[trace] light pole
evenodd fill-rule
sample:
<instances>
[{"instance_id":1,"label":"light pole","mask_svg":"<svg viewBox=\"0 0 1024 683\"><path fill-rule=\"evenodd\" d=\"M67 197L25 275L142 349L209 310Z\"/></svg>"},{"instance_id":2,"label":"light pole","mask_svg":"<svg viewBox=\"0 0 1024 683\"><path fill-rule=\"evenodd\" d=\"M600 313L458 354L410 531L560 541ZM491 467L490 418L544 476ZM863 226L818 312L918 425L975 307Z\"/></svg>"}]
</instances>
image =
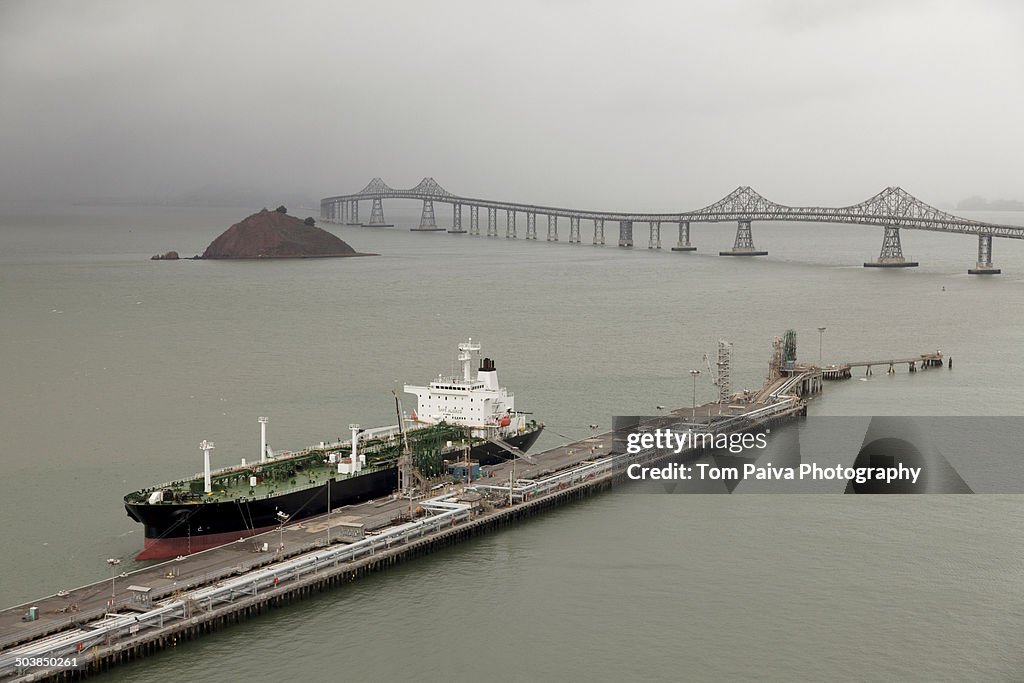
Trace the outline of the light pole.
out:
<instances>
[{"instance_id":1,"label":"light pole","mask_svg":"<svg viewBox=\"0 0 1024 683\"><path fill-rule=\"evenodd\" d=\"M110 607L113 607L116 595L115 586L117 568L121 563L121 558L109 558L105 561L111 566L112 575L111 579L112 583L112 592L110 602Z\"/></svg>"},{"instance_id":2,"label":"light pole","mask_svg":"<svg viewBox=\"0 0 1024 683\"><path fill-rule=\"evenodd\" d=\"M689 370L693 381L692 409L692 414L695 418L696 400L696 379L702 372L698 369Z\"/></svg>"},{"instance_id":3,"label":"light pole","mask_svg":"<svg viewBox=\"0 0 1024 683\"><path fill-rule=\"evenodd\" d=\"M823 335L827 328L825 327L818 327L819 335L819 366L821 366L823 361L822 360L823 356L822 355L822 347Z\"/></svg>"},{"instance_id":4,"label":"light pole","mask_svg":"<svg viewBox=\"0 0 1024 683\"><path fill-rule=\"evenodd\" d=\"M283 530L284 524L288 521L289 517L286 513L282 511L277 511L276 516L279 520L279 551L283 549L284 545L283 540Z\"/></svg>"}]
</instances>

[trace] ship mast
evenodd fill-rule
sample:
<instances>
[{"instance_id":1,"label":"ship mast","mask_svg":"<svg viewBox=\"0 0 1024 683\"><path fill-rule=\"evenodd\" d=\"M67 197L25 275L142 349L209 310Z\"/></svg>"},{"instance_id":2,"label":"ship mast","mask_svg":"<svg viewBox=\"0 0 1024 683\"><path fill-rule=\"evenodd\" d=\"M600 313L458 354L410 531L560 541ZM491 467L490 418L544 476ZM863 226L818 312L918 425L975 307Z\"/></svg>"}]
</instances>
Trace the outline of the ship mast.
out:
<instances>
[{"instance_id":1,"label":"ship mast","mask_svg":"<svg viewBox=\"0 0 1024 683\"><path fill-rule=\"evenodd\" d=\"M458 360L462 363L463 380L469 383L472 379L472 366L473 352L479 352L482 348L479 343L473 343L472 338L468 338L467 342L461 343L458 346L459 353Z\"/></svg>"}]
</instances>

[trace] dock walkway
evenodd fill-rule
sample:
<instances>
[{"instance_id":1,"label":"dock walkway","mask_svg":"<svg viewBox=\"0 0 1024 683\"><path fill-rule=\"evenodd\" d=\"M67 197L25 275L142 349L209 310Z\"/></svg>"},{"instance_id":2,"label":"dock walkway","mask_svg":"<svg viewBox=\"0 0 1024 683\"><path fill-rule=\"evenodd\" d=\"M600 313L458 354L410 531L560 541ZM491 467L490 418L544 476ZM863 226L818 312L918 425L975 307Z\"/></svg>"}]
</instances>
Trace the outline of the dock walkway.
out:
<instances>
[{"instance_id":1,"label":"dock walkway","mask_svg":"<svg viewBox=\"0 0 1024 683\"><path fill-rule=\"evenodd\" d=\"M872 367L877 366L888 366L888 374L894 374L897 365L907 365L910 372L916 372L918 368L925 369L929 367L942 367L945 358L939 350L932 353L923 353L916 357L861 361L852 361L821 367L823 378L829 380L848 379L852 377L852 367L866 367L866 375L872 375ZM952 359L948 358L949 367L952 368Z\"/></svg>"}]
</instances>

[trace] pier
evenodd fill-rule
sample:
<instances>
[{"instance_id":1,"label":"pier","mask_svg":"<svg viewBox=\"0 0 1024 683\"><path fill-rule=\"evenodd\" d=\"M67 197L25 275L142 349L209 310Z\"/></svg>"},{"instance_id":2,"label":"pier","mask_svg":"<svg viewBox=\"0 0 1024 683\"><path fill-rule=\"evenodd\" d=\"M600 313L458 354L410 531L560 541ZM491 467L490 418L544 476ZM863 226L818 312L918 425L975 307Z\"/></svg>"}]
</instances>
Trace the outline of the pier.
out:
<instances>
[{"instance_id":1,"label":"pier","mask_svg":"<svg viewBox=\"0 0 1024 683\"><path fill-rule=\"evenodd\" d=\"M944 358L940 351L922 354L916 357L861 361L853 361L834 365L826 366L821 369L823 378L830 380L848 379L852 377L852 369L856 367L862 367L866 369L865 376L871 376L873 372L873 367L878 366L887 367L887 374L895 374L897 366L906 365L909 372L915 372L919 369L926 369L930 367L942 367L944 363ZM952 369L952 359L947 357L948 366Z\"/></svg>"},{"instance_id":2,"label":"pier","mask_svg":"<svg viewBox=\"0 0 1024 683\"><path fill-rule=\"evenodd\" d=\"M282 605L351 582L369 574L609 488L628 462L652 462L665 456L654 451L632 455L613 452L613 432L605 432L534 455L493 467L487 479L449 485L429 499L390 498L347 507L236 542L19 605L0 612L0 680L34 681L49 678L75 680L177 644ZM726 406L711 405L677 410L656 419L701 424L711 420L710 431L748 428L805 413L806 405L799 397L777 394L762 401ZM75 658L75 668L17 666L17 660L34 657L41 661ZM22 619L34 607L39 620ZM360 529L363 538L350 536L351 529Z\"/></svg>"},{"instance_id":3,"label":"pier","mask_svg":"<svg viewBox=\"0 0 1024 683\"><path fill-rule=\"evenodd\" d=\"M525 216L525 240L538 240L538 216L546 227L546 242L560 242L559 223L568 224L568 243L582 244L582 222L593 224L592 245L605 246L605 224L618 225L618 247L634 247L634 225L648 225L648 250L662 249L662 225L678 226L678 240L670 251L684 253L696 251L690 237L691 223L736 223L734 248L718 252L720 256L746 257L763 256L769 252L755 246L751 223L779 221L858 225L883 227L882 244L878 257L862 264L870 268L912 268L919 263L903 255L901 229L975 235L978 239L977 259L967 273L975 275L995 275L1001 272L992 261L993 238L1024 239L1024 226L991 223L960 217L930 206L899 187L888 187L864 201L846 207L788 206L769 200L750 187L742 186L712 204L695 210L661 213L587 210L454 195L429 176L410 189L394 189L377 176L358 192L323 198L320 203L320 220L345 225L387 228L383 211L384 199L405 199L422 201L421 219L413 232L444 232L472 236L500 237L502 223L506 240L520 238L518 216ZM438 226L434 203L451 205L451 227ZM359 222L359 205L368 200L372 206L370 222ZM468 225L463 219L463 207L468 208Z\"/></svg>"},{"instance_id":4,"label":"pier","mask_svg":"<svg viewBox=\"0 0 1024 683\"><path fill-rule=\"evenodd\" d=\"M630 463L650 464L666 458L665 452L651 449L628 455L613 431L605 431L558 447L493 466L483 479L442 483L417 496L395 496L350 506L208 550L41 598L0 611L0 681L76 680L198 637L203 634L324 591L339 587L378 571L610 488ZM728 394L728 362L719 365L720 396L717 402L673 410L649 420L661 427L696 428L716 434L747 431L806 414L807 400L821 391L828 369L812 365L790 367L759 391ZM728 344L722 342L719 350L728 359ZM941 357L926 360L941 365Z\"/></svg>"}]
</instances>

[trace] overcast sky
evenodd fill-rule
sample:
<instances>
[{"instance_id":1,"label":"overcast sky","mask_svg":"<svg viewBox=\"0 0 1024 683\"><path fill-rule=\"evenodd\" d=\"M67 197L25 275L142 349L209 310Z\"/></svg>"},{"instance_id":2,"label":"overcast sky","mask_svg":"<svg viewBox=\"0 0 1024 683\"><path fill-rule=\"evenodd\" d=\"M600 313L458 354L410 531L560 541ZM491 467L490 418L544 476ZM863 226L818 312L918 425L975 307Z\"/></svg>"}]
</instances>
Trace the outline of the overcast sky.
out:
<instances>
[{"instance_id":1,"label":"overcast sky","mask_svg":"<svg viewBox=\"0 0 1024 683\"><path fill-rule=\"evenodd\" d=\"M810 0L685 2L600 1L266 2L0 1L0 198L170 196L209 188L298 193L314 198L358 190L376 175L395 187L411 187L428 174L457 194L597 209L687 210L712 202L739 185L751 185L768 197L787 204L851 204L895 184L932 203L952 202L972 194L1024 199L1024 2L819 2Z\"/></svg>"}]
</instances>

